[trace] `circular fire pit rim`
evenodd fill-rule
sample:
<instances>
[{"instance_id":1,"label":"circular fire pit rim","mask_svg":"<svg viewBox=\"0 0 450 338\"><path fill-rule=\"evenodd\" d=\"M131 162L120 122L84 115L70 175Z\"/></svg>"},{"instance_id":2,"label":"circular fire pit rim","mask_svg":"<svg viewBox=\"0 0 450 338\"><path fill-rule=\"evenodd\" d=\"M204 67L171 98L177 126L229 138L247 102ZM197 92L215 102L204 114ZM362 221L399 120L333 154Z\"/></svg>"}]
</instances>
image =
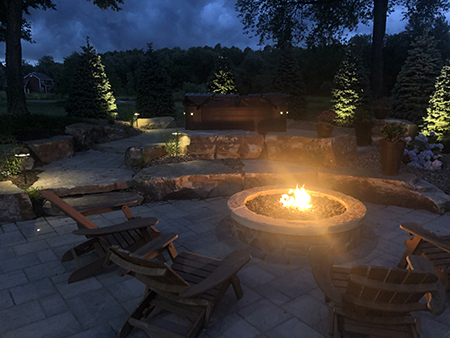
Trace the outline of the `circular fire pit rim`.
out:
<instances>
[{"instance_id":1,"label":"circular fire pit rim","mask_svg":"<svg viewBox=\"0 0 450 338\"><path fill-rule=\"evenodd\" d=\"M245 206L245 202L260 195L266 195L287 193L293 186L266 186L249 189L234 194L228 201L228 206L231 212L231 218L243 226L252 229L277 234L311 236L323 235L329 233L338 233L348 231L360 226L366 215L367 210L363 203L352 197L336 191L315 187L307 187L306 189L311 195L318 196L322 194L341 203L346 207L346 211L340 215L328 218L317 220L289 220L277 219L262 215L257 214L250 210Z\"/></svg>"}]
</instances>

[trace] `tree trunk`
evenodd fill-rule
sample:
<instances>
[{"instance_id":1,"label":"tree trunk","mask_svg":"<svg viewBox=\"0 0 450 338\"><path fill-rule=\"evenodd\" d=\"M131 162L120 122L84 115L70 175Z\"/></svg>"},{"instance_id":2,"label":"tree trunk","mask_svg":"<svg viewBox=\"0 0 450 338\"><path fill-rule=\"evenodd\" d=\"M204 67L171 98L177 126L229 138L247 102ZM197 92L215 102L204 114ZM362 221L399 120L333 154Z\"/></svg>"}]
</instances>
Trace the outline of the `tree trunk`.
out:
<instances>
[{"instance_id":1,"label":"tree trunk","mask_svg":"<svg viewBox=\"0 0 450 338\"><path fill-rule=\"evenodd\" d=\"M383 95L383 74L384 70L383 53L383 45L386 27L388 0L374 0L373 17L373 37L371 59L372 57L371 68L371 88L374 99L380 99Z\"/></svg>"},{"instance_id":2,"label":"tree trunk","mask_svg":"<svg viewBox=\"0 0 450 338\"><path fill-rule=\"evenodd\" d=\"M24 90L24 83L22 69L21 27L22 25L22 0L2 0L4 8L6 9L6 32L5 36L6 46L6 66L7 92L8 114L15 115L21 115L30 114L26 106L26 100Z\"/></svg>"}]
</instances>

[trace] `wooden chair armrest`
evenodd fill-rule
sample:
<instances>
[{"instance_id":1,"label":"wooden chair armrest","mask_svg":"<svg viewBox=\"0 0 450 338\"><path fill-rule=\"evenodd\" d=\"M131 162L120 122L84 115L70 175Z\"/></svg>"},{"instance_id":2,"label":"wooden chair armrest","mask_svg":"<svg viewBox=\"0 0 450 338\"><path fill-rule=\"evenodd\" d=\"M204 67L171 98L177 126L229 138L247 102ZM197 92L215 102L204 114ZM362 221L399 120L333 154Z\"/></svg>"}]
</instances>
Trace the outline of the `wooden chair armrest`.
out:
<instances>
[{"instance_id":1,"label":"wooden chair armrest","mask_svg":"<svg viewBox=\"0 0 450 338\"><path fill-rule=\"evenodd\" d=\"M325 245L316 245L318 246L311 247L309 251L309 258L314 278L319 287L325 295L327 297L336 304L338 305L342 304L342 294L334 285L332 281L332 275L333 259L331 253L330 247Z\"/></svg>"},{"instance_id":2,"label":"wooden chair armrest","mask_svg":"<svg viewBox=\"0 0 450 338\"><path fill-rule=\"evenodd\" d=\"M202 294L207 291L210 290L223 283L234 275L251 260L251 255L245 251L241 250L235 250L224 258L219 264L218 266L209 276L199 283L190 287L179 295L182 297L195 297Z\"/></svg>"},{"instance_id":3,"label":"wooden chair armrest","mask_svg":"<svg viewBox=\"0 0 450 338\"><path fill-rule=\"evenodd\" d=\"M157 219L153 217L149 217L147 218L140 218L131 220L115 225L100 228L90 229L88 228L75 230L71 233L78 235L93 236L99 236L117 233L126 231L139 229L147 227L152 226L158 223Z\"/></svg>"},{"instance_id":4,"label":"wooden chair armrest","mask_svg":"<svg viewBox=\"0 0 450 338\"><path fill-rule=\"evenodd\" d=\"M145 257L154 252L156 252L160 251L164 249L172 243L178 236L177 234L173 233L164 233L149 242L132 253L130 256L136 256L144 258Z\"/></svg>"},{"instance_id":5,"label":"wooden chair armrest","mask_svg":"<svg viewBox=\"0 0 450 338\"><path fill-rule=\"evenodd\" d=\"M430 231L415 223L401 223L400 228L415 236L417 236L441 249L450 253L450 243L441 239L438 235Z\"/></svg>"},{"instance_id":6,"label":"wooden chair armrest","mask_svg":"<svg viewBox=\"0 0 450 338\"><path fill-rule=\"evenodd\" d=\"M430 261L423 257L415 255L411 255L406 257L408 264L408 268L414 271L432 274L436 275L437 280L436 285L436 291L431 292L425 295L428 302L427 307L430 312L435 315L439 315L443 313L445 309L446 300L446 296L445 289L442 283L438 277L434 268Z\"/></svg>"}]
</instances>

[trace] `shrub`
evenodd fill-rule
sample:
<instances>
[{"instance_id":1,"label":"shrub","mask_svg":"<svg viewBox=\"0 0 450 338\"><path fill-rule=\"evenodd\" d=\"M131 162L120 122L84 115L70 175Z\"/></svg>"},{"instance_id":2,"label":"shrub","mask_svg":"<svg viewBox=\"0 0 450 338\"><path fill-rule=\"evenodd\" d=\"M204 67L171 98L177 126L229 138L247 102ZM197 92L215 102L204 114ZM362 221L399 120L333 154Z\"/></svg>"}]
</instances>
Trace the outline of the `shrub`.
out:
<instances>
[{"instance_id":1,"label":"shrub","mask_svg":"<svg viewBox=\"0 0 450 338\"><path fill-rule=\"evenodd\" d=\"M334 111L328 110L329 111L324 111L320 114L319 114L317 118L317 122L321 123L325 123L332 124L334 123L337 117L337 115Z\"/></svg>"},{"instance_id":2,"label":"shrub","mask_svg":"<svg viewBox=\"0 0 450 338\"><path fill-rule=\"evenodd\" d=\"M353 122L354 117L357 109L362 108L367 105L369 99L370 93L368 77L368 71L360 59L349 49L346 56L342 62L338 71L334 78L331 103L334 110L337 114L337 124L344 126L350 126Z\"/></svg>"},{"instance_id":3,"label":"shrub","mask_svg":"<svg viewBox=\"0 0 450 338\"><path fill-rule=\"evenodd\" d=\"M450 84L449 80L450 74L450 62L449 60L446 65L444 65L439 76L436 81L434 93L432 95L429 101L429 106L427 110L427 115L423 120L424 123L422 131L428 134L432 133L436 136L438 141L443 142L447 145L450 144Z\"/></svg>"},{"instance_id":4,"label":"shrub","mask_svg":"<svg viewBox=\"0 0 450 338\"><path fill-rule=\"evenodd\" d=\"M165 144L165 149L168 155L168 156L172 157L179 156L181 152L180 149L180 135L181 135L177 129L175 133L175 137L174 138L171 134L167 140L165 135L163 135L163 136Z\"/></svg>"},{"instance_id":5,"label":"shrub","mask_svg":"<svg viewBox=\"0 0 450 338\"><path fill-rule=\"evenodd\" d=\"M89 38L87 38L87 47L82 46L83 53L81 55L74 75L71 89L69 93L68 102L66 109L70 116L93 118L100 118L113 119L117 114L117 107L115 103L115 99L110 84L100 57L89 43Z\"/></svg>"},{"instance_id":6,"label":"shrub","mask_svg":"<svg viewBox=\"0 0 450 338\"><path fill-rule=\"evenodd\" d=\"M231 69L230 63L226 57L219 56L207 86L209 93L216 94L237 94L238 92L235 83L235 77Z\"/></svg>"},{"instance_id":7,"label":"shrub","mask_svg":"<svg viewBox=\"0 0 450 338\"><path fill-rule=\"evenodd\" d=\"M142 68L137 91L138 93L136 99L136 109L140 116L141 117L175 116L175 111L174 106L173 95L169 77L166 71L161 65L156 53L153 50L152 44L148 44L147 51L144 53L146 58Z\"/></svg>"},{"instance_id":8,"label":"shrub","mask_svg":"<svg viewBox=\"0 0 450 338\"><path fill-rule=\"evenodd\" d=\"M406 162L408 162L407 165L421 169L432 170L440 170L443 163L437 159L441 157L440 153L444 147L441 143L437 143L437 137L434 133L430 133L429 137L424 136L426 135L421 134L417 136L412 141L411 137L406 137L407 145L404 152L407 158Z\"/></svg>"},{"instance_id":9,"label":"shrub","mask_svg":"<svg viewBox=\"0 0 450 338\"><path fill-rule=\"evenodd\" d=\"M392 122L385 125L380 129L380 133L383 140L384 141L392 142L396 142L405 141L406 136L408 133L406 125L402 123L401 123Z\"/></svg>"},{"instance_id":10,"label":"shrub","mask_svg":"<svg viewBox=\"0 0 450 338\"><path fill-rule=\"evenodd\" d=\"M426 114L429 101L434 88L435 82L442 64L441 56L436 42L426 29L424 33L416 38L408 52L408 56L398 76L393 90L392 101L392 106L395 117L408 120L416 124L421 124L423 118Z\"/></svg>"}]
</instances>

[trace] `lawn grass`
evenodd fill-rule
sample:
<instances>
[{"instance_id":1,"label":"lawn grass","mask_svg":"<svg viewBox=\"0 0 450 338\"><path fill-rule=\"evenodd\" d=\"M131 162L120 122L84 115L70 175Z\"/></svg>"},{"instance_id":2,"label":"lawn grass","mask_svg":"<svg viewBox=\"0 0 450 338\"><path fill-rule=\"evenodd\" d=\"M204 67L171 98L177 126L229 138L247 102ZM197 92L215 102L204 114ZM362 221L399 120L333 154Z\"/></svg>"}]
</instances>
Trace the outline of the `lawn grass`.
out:
<instances>
[{"instance_id":1,"label":"lawn grass","mask_svg":"<svg viewBox=\"0 0 450 338\"><path fill-rule=\"evenodd\" d=\"M40 130L48 131L50 135L64 134L64 129L66 125L82 121L84 119L68 117L65 108L66 102L62 100L53 102L40 101L27 102L27 106L32 116L16 118L6 118L7 108L6 96L0 91L0 119L2 119L2 123L0 123L0 141L7 139L12 135L17 135L18 131L24 133ZM330 97L324 97L310 96L306 98L307 100L307 110L303 119L313 121L322 111L330 109ZM135 103L123 103L117 102L118 115L116 119L124 121L131 121L136 111ZM176 120L183 120L184 107L181 101L175 101Z\"/></svg>"},{"instance_id":2,"label":"lawn grass","mask_svg":"<svg viewBox=\"0 0 450 338\"><path fill-rule=\"evenodd\" d=\"M331 106L330 102L331 98L330 97L316 96L309 96L306 98L307 104L307 112L305 118L305 120L312 121L316 120L317 116L322 112L326 110L330 110Z\"/></svg>"}]
</instances>

